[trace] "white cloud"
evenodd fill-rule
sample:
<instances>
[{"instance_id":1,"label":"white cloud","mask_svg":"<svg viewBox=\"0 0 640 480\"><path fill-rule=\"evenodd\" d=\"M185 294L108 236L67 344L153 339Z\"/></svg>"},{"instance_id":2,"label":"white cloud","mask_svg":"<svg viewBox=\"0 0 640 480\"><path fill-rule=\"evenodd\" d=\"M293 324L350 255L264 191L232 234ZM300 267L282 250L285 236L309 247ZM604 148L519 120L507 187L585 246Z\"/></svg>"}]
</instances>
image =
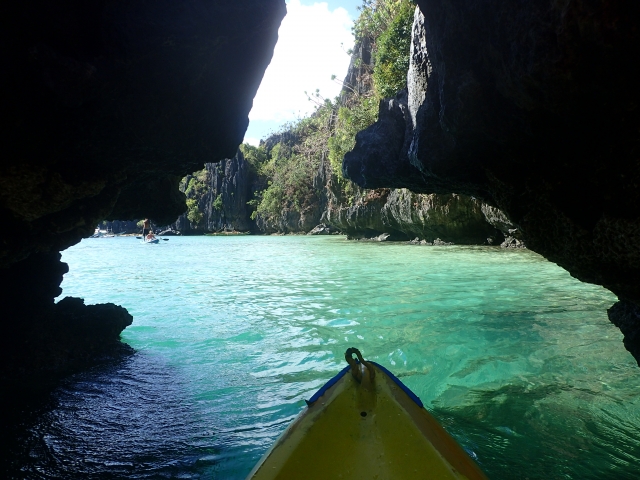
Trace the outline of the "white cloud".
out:
<instances>
[{"instance_id":1,"label":"white cloud","mask_svg":"<svg viewBox=\"0 0 640 480\"><path fill-rule=\"evenodd\" d=\"M251 145L257 147L259 146L260 140L256 138L250 137L245 137L243 141L243 143L246 143Z\"/></svg>"},{"instance_id":2,"label":"white cloud","mask_svg":"<svg viewBox=\"0 0 640 480\"><path fill-rule=\"evenodd\" d=\"M286 3L288 12L281 25L273 59L266 72L253 104L253 108L249 116L250 120L257 120L282 122L304 116L312 112L314 106L307 98L304 92L314 92L318 88L324 97L333 99L339 92L342 87L330 78L334 73L341 81L346 74L350 59L345 51L353 46L353 37L351 33L352 19L342 6L330 12L327 3L315 3L311 6L301 5L300 0L291 0Z\"/></svg>"}]
</instances>

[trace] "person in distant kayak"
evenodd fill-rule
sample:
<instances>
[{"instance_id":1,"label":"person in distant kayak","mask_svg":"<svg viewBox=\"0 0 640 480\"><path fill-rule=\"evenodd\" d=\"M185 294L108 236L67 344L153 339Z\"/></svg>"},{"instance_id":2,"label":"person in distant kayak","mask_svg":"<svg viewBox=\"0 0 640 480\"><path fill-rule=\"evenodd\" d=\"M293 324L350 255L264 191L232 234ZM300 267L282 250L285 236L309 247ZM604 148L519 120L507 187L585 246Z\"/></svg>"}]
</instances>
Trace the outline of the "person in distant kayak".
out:
<instances>
[{"instance_id":1,"label":"person in distant kayak","mask_svg":"<svg viewBox=\"0 0 640 480\"><path fill-rule=\"evenodd\" d=\"M150 223L149 219L147 218L144 219L143 228L143 237L145 237L151 232Z\"/></svg>"},{"instance_id":2,"label":"person in distant kayak","mask_svg":"<svg viewBox=\"0 0 640 480\"><path fill-rule=\"evenodd\" d=\"M148 231L150 232L146 235L146 239L149 240L154 240L155 238L155 236L152 231Z\"/></svg>"}]
</instances>

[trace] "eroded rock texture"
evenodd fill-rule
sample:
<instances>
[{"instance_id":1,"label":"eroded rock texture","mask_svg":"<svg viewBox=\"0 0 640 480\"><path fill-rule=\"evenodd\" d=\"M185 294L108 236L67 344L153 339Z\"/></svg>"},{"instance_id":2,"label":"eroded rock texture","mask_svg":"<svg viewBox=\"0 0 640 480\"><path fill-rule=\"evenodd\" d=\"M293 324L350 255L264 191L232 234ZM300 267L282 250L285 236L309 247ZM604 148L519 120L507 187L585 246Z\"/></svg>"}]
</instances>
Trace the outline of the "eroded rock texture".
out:
<instances>
[{"instance_id":1,"label":"eroded rock texture","mask_svg":"<svg viewBox=\"0 0 640 480\"><path fill-rule=\"evenodd\" d=\"M203 176L202 181L190 175L185 178L185 186L188 188L191 183L191 189L187 189L187 196L197 201L197 207L202 216L200 220L196 222L190 221L186 213L181 215L175 225L175 229L185 234L195 234L207 232L234 231L249 232L253 227L247 202L251 199L251 187L254 180L248 163L239 149L234 157L214 163L206 163L204 171L197 173ZM202 190L198 192L196 185Z\"/></svg>"},{"instance_id":2,"label":"eroded rock texture","mask_svg":"<svg viewBox=\"0 0 640 480\"><path fill-rule=\"evenodd\" d=\"M474 245L500 245L514 228L499 210L495 209L496 213L489 216L484 212L492 208L473 198L456 194L436 195L416 194L407 189L380 189L366 190L357 194L349 204L344 198L341 203L330 195L322 218L323 222L355 239L371 238L386 233L389 241L404 241L416 239L428 243L438 240L451 244ZM496 222L494 216L501 213L501 222Z\"/></svg>"},{"instance_id":3,"label":"eroded rock texture","mask_svg":"<svg viewBox=\"0 0 640 480\"><path fill-rule=\"evenodd\" d=\"M0 168L0 217L3 228L0 238L0 284L8 285L33 266L38 273L17 292L25 302L42 302L29 316L6 288L1 293L3 324L38 322L51 313L58 285L41 281L63 270L56 253L90 235L100 219L152 218L157 224L168 224L185 210L185 196L177 189L180 178L210 162L233 156L243 137L253 99L276 44L278 27L285 13L285 0L169 0L61 1L27 0L2 4L0 19L2 70L0 78L3 112L1 135L3 153Z\"/></svg>"},{"instance_id":4,"label":"eroded rock texture","mask_svg":"<svg viewBox=\"0 0 640 480\"><path fill-rule=\"evenodd\" d=\"M603 285L634 306L640 304L640 127L638 90L640 42L640 4L623 0L570 1L446 1L418 0L407 94L381 103L380 122L358 135L356 148L344 158L343 170L351 178L365 187L406 186L417 192L470 194L500 208L520 229L529 247L560 265L580 280Z\"/></svg>"}]
</instances>

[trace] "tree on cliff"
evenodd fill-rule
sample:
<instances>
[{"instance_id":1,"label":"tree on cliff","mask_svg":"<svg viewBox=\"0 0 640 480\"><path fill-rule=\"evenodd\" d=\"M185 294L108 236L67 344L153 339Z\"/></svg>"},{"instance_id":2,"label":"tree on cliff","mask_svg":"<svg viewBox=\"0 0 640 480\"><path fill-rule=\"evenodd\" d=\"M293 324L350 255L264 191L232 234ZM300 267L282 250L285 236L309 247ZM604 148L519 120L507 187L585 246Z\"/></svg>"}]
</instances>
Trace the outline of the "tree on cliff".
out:
<instances>
[{"instance_id":1,"label":"tree on cliff","mask_svg":"<svg viewBox=\"0 0 640 480\"><path fill-rule=\"evenodd\" d=\"M310 209L310 203L316 200L318 185L314 186L314 179L323 161L328 159L339 184L338 196L352 202L356 191L353 184L342 177L341 165L344 154L354 147L356 134L376 121L379 99L391 96L406 87L406 79L409 63L411 32L415 2L408 0L365 0L360 8L361 13L353 28L356 45L367 45L370 51L353 50L351 70L357 69L361 74L356 77L347 75L360 85L349 84L349 80L345 80L342 94L334 100L325 99L317 92L309 97L317 104L316 111L310 116L288 125L261 145L262 155L268 157L260 173L268 177L268 187L258 195L256 215L267 223L274 222L291 211L301 214ZM364 62L365 56L371 63Z\"/></svg>"},{"instance_id":2,"label":"tree on cliff","mask_svg":"<svg viewBox=\"0 0 640 480\"><path fill-rule=\"evenodd\" d=\"M309 98L317 104L315 112L307 117L291 123L261 143L259 147L244 145L240 147L256 179L254 197L249 202L251 217L261 231L295 231L311 229L320 220L325 184L320 184L319 176L326 161L335 180L332 187L337 201L352 204L359 195L360 190L350 181L343 178L341 167L343 156L355 146L355 134L376 121L379 101L383 98L395 96L396 92L406 87L406 76L408 71L412 24L415 2L408 0L364 0L353 28L356 44L367 47L352 51L352 61L342 94L334 100L324 99L317 90ZM195 173L183 182L183 190L189 199L187 219L196 226L202 219L202 197L207 194L204 190L203 171ZM212 206L213 210L219 210L220 205Z\"/></svg>"}]
</instances>

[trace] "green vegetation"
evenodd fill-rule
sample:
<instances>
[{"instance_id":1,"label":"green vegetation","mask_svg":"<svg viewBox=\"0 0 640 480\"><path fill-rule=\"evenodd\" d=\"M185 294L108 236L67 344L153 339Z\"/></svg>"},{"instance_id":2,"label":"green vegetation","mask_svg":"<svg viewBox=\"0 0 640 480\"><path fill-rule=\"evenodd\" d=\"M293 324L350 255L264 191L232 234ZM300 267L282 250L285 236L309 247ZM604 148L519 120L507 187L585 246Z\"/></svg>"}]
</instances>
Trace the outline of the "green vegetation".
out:
<instances>
[{"instance_id":1,"label":"green vegetation","mask_svg":"<svg viewBox=\"0 0 640 480\"><path fill-rule=\"evenodd\" d=\"M331 187L339 200L352 204L360 189L342 176L342 162L345 154L354 148L356 133L372 125L377 119L380 99L392 97L406 86L406 75L408 71L412 24L415 5L414 0L364 0L360 9L361 13L353 28L356 41L371 48L371 65L359 65L361 74L357 85L346 85L342 95L333 100L324 98L318 90L308 95L309 100L316 104L316 111L310 116L291 123L257 147L245 144L240 149L249 166L254 182L254 198L247 203L252 210L251 218L274 226L289 212L303 213L320 200L313 180L318 174L324 161L328 160L334 180ZM198 226L204 215L199 209L196 199L207 193L209 180L207 170L196 173L181 185L188 199L188 220ZM219 195L212 203L213 210L221 210L224 205Z\"/></svg>"},{"instance_id":2,"label":"green vegetation","mask_svg":"<svg viewBox=\"0 0 640 480\"><path fill-rule=\"evenodd\" d=\"M374 68L373 77L375 89L378 96L382 98L387 98L395 96L397 92L407 87L406 77L409 67L409 55L411 43L411 34L415 5L408 1L391 2L393 13L387 17L387 26L377 39L374 54Z\"/></svg>"},{"instance_id":3,"label":"green vegetation","mask_svg":"<svg viewBox=\"0 0 640 480\"><path fill-rule=\"evenodd\" d=\"M198 206L198 201L194 198L188 198L186 202L188 210L187 213L187 218L191 223L195 225L199 225L204 218L204 214L200 210Z\"/></svg>"},{"instance_id":4,"label":"green vegetation","mask_svg":"<svg viewBox=\"0 0 640 480\"><path fill-rule=\"evenodd\" d=\"M259 164L258 173L267 178L267 188L258 193L258 200L256 214L268 222L275 222L283 211L293 211L301 213L318 199L313 184L313 179L320 167L323 155L327 155L327 145L331 130L333 109L323 106L312 115L288 126L281 137L290 139L278 142L269 150L263 162Z\"/></svg>"},{"instance_id":5,"label":"green vegetation","mask_svg":"<svg viewBox=\"0 0 640 480\"><path fill-rule=\"evenodd\" d=\"M212 208L219 211L223 209L222 193L221 195L220 193L212 203Z\"/></svg>"},{"instance_id":6,"label":"green vegetation","mask_svg":"<svg viewBox=\"0 0 640 480\"><path fill-rule=\"evenodd\" d=\"M248 163L253 174L257 174L260 170L261 166L268 160L268 155L263 147L257 147L247 144L242 144L240 147L240 151L241 151L245 159Z\"/></svg>"},{"instance_id":7,"label":"green vegetation","mask_svg":"<svg viewBox=\"0 0 640 480\"><path fill-rule=\"evenodd\" d=\"M192 177L189 180L184 192L188 197L191 195L198 196L202 196L208 192L208 173L206 169L202 170L194 173Z\"/></svg>"},{"instance_id":8,"label":"green vegetation","mask_svg":"<svg viewBox=\"0 0 640 480\"><path fill-rule=\"evenodd\" d=\"M383 98L392 97L406 86L406 77L408 69L412 26L415 2L408 0L364 0L359 19L355 22L353 30L357 42L363 42L366 38L371 46L373 65L368 67L369 75L359 80L364 86L365 93L357 93L353 90L333 101L323 98L318 90L309 95L309 99L318 105L314 114L285 127L279 135L283 138L295 138L293 143L278 143L269 151L263 147L243 146L243 153L257 173L268 178L267 186L253 203L256 209L252 217L260 216L268 220L274 220L286 210L302 211L314 198L313 179L323 158L329 158L332 171L337 179L341 197L353 201L354 185L342 177L342 161L345 154L354 148L356 134L376 122L379 102Z\"/></svg>"}]
</instances>

